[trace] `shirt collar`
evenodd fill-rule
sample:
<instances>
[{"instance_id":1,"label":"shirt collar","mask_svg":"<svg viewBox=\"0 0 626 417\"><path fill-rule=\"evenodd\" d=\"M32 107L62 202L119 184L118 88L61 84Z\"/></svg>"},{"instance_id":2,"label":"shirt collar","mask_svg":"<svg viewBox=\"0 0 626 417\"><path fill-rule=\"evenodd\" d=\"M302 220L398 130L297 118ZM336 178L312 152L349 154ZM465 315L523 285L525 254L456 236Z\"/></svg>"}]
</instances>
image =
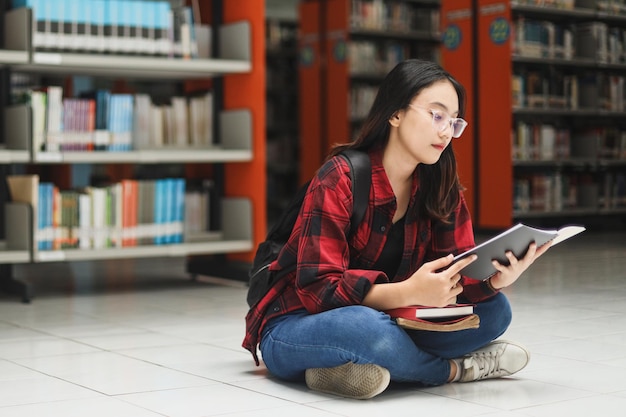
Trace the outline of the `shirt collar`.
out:
<instances>
[{"instance_id":1,"label":"shirt collar","mask_svg":"<svg viewBox=\"0 0 626 417\"><path fill-rule=\"evenodd\" d=\"M395 200L395 196L392 188L384 168L382 160L383 154L382 150L378 150L371 153L372 169L372 183L374 187L375 198L374 200L376 205L385 205Z\"/></svg>"},{"instance_id":2,"label":"shirt collar","mask_svg":"<svg viewBox=\"0 0 626 417\"><path fill-rule=\"evenodd\" d=\"M375 150L370 153L370 155L372 166L372 183L374 187L375 197L375 205L382 205L387 204L395 200L395 196L389 180L385 171L382 160L383 156L383 150ZM418 170L416 169L413 174L413 181L411 194L413 197L416 193L419 185L418 176Z\"/></svg>"}]
</instances>

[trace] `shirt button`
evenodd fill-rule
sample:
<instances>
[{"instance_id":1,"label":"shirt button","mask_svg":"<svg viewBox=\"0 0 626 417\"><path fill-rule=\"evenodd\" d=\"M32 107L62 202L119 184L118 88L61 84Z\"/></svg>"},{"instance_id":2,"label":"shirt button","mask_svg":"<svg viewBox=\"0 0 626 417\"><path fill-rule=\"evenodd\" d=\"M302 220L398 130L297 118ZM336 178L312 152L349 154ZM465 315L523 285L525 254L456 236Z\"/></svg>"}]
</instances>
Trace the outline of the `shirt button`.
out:
<instances>
[{"instance_id":1,"label":"shirt button","mask_svg":"<svg viewBox=\"0 0 626 417\"><path fill-rule=\"evenodd\" d=\"M386 228L385 226L381 226L380 229L381 232L385 232Z\"/></svg>"},{"instance_id":2,"label":"shirt button","mask_svg":"<svg viewBox=\"0 0 626 417\"><path fill-rule=\"evenodd\" d=\"M276 306L278 307L274 307L273 310L275 312L276 312L280 311L280 307Z\"/></svg>"}]
</instances>

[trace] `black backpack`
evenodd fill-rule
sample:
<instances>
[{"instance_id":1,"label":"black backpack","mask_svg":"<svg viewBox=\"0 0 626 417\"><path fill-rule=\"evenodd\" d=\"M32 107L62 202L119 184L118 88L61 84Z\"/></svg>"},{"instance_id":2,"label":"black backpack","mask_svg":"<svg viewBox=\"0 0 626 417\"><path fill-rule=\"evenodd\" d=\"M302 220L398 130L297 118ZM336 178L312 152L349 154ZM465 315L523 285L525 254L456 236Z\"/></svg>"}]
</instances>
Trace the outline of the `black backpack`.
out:
<instances>
[{"instance_id":1,"label":"black backpack","mask_svg":"<svg viewBox=\"0 0 626 417\"><path fill-rule=\"evenodd\" d=\"M290 237L310 182L310 180L296 191L297 192L277 222L270 230L267 235L266 240L259 244L249 274L249 287L247 297L247 303L251 307L263 298L275 283L276 276L269 271L270 264L277 258L280 251ZM360 151L349 149L338 154L346 159L349 164L352 178L353 210L350 222L349 236L353 235L361 222L368 204L371 181L371 166L369 157L367 153Z\"/></svg>"}]
</instances>

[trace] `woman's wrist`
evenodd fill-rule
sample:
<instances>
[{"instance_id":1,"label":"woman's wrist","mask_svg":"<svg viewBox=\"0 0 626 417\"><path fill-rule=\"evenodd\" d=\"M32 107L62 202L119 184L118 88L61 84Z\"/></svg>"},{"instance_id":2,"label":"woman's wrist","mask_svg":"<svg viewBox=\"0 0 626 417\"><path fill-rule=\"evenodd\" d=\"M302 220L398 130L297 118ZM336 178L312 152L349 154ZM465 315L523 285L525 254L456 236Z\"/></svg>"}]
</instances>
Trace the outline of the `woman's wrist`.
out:
<instances>
[{"instance_id":1,"label":"woman's wrist","mask_svg":"<svg viewBox=\"0 0 626 417\"><path fill-rule=\"evenodd\" d=\"M500 290L503 287L497 287L493 282L493 277L490 277L485 281L488 287L495 292Z\"/></svg>"}]
</instances>

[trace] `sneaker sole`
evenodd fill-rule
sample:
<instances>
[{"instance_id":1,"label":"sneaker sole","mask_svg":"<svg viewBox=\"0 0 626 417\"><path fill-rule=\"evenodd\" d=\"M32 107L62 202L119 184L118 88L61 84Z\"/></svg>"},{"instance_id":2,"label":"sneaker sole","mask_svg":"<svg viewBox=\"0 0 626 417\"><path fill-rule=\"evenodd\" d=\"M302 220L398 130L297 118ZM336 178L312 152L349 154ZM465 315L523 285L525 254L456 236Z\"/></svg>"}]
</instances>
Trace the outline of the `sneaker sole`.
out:
<instances>
[{"instance_id":1,"label":"sneaker sole","mask_svg":"<svg viewBox=\"0 0 626 417\"><path fill-rule=\"evenodd\" d=\"M317 368L307 369L305 373L305 380L308 387L313 390L355 399L369 399L379 394L385 390L390 382L390 374L388 370L375 364L361 364L347 363L347 364L331 368Z\"/></svg>"}]
</instances>

